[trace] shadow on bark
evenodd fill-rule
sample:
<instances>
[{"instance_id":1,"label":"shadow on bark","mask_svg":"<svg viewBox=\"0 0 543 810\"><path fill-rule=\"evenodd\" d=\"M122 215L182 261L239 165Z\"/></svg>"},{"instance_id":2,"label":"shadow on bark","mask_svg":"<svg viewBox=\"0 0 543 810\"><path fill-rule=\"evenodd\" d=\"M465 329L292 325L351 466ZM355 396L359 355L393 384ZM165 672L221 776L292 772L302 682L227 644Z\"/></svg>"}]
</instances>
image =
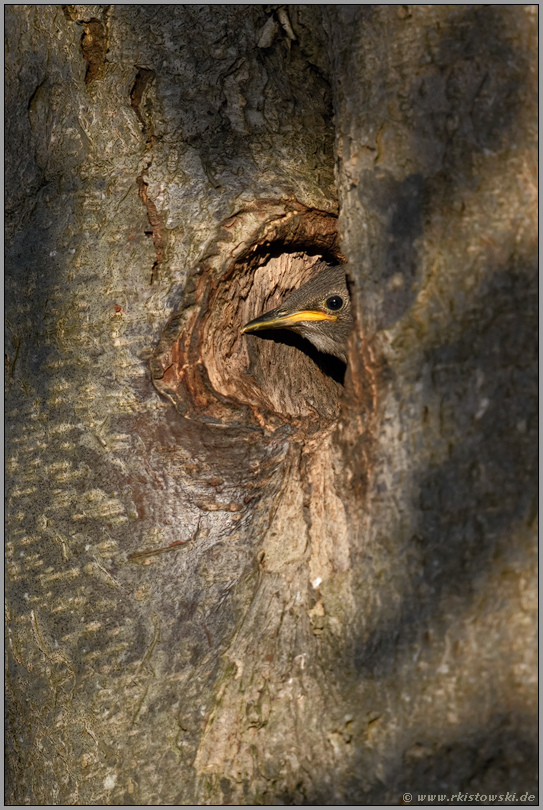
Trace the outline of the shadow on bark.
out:
<instances>
[{"instance_id":1,"label":"shadow on bark","mask_svg":"<svg viewBox=\"0 0 543 810\"><path fill-rule=\"evenodd\" d=\"M535 469L537 456L533 438L537 416L537 384L536 260L512 259L510 266L487 268L485 278L461 314L453 313L441 346L426 351L422 363L431 370L431 397L439 404L439 432L450 434L449 458L442 466L420 470L416 479L420 490L420 525L413 539L414 595L404 597L401 620L375 630L368 642L360 643L355 657L360 667L372 669L389 666L397 650L396 641L401 627L402 644L410 643L419 631L421 615L431 617L444 594L455 594L468 601L476 585L474 578L501 557L516 553L509 545L512 526L533 522L536 496ZM521 91L528 79L529 61L526 54L503 40L503 20L497 7L486 6L479 8L457 7L462 18L442 34L433 56L437 71L413 85L410 100L417 113L414 128L414 148L427 149L428 140L445 145L440 161L443 170L426 179L413 174L400 184L388 176L381 178L370 192L372 205L384 215L389 239L383 239L385 282L399 270L410 277L398 290L388 290L383 305L383 326L396 322L409 310L419 290L413 289L422 269L416 257L416 241L433 212L455 216L452 207L460 191L476 187L481 180L474 171L473 155L514 146L517 120L524 101ZM423 430L429 428L427 411L423 416Z\"/></svg>"},{"instance_id":2,"label":"shadow on bark","mask_svg":"<svg viewBox=\"0 0 543 810\"><path fill-rule=\"evenodd\" d=\"M361 795L353 779L352 787L346 784L346 804L353 802L368 805L378 805L386 798L387 803L400 806L404 793L411 793L413 798L408 805L422 805L439 804L438 797L446 795L449 801L454 794L464 794L457 804L475 805L488 804L503 804L507 794L512 804L526 792L534 796L533 801L524 803L538 805L538 794L536 777L538 758L537 742L527 729L527 718L513 714L494 716L488 726L483 729L466 726L456 735L436 744L432 728L404 753L401 766L397 772L388 772L382 783ZM477 793L487 798L474 800Z\"/></svg>"},{"instance_id":3,"label":"shadow on bark","mask_svg":"<svg viewBox=\"0 0 543 810\"><path fill-rule=\"evenodd\" d=\"M466 727L459 734L437 745L430 729L427 739L422 738L404 754L401 766L397 772L390 771L372 788L360 788L368 771L374 771L379 762L362 759L357 763L360 775L349 778L339 787L343 801L334 800L335 806L427 806L450 802L468 806L517 804L523 795L533 796L532 801L524 800L523 805L538 806L539 797L536 779L527 779L526 774L537 774L538 749L534 738L519 730L525 723L524 716L494 716L489 727L483 730ZM314 800L308 801L300 782L299 790L283 793L273 803L289 806L329 806L330 786L325 784L317 785ZM411 801L401 800L406 793L412 794Z\"/></svg>"},{"instance_id":4,"label":"shadow on bark","mask_svg":"<svg viewBox=\"0 0 543 810\"><path fill-rule=\"evenodd\" d=\"M481 610L482 592L490 577L497 610L501 609L500 594L510 572L530 565L528 533L534 527L537 505L536 461L537 381L536 259L522 242L506 265L489 257L482 281L447 314L448 321L420 357L420 365L406 373L424 384L421 445L439 444L444 462L420 466L408 484L399 479L398 488L410 489L419 500L413 511L418 517L411 539L404 545L381 534L373 548L361 553L355 563L363 605L368 589L378 589L381 609L362 616L350 659L348 641L336 665L339 679L355 664L350 684L369 689L377 706L389 702L378 693L406 676L418 677L410 658L431 653L466 615ZM408 93L413 115L413 149L427 169L398 182L385 167L361 173L358 193L362 204L382 227L380 238L371 242L374 279L384 292L377 327L390 327L409 313L419 294L423 266L416 241L425 234L426 226L440 217L460 230L465 195L476 194L482 181L478 156L495 160L491 172L515 155L516 140L527 141L521 120L529 77L528 55L504 41L502 13L495 7L474 8L459 7L453 27L440 33L427 74L422 68ZM536 748L529 718L509 712L511 694L494 697L494 704L506 714L483 728L473 725L444 742L451 729L428 727L428 745L423 740L391 778L399 787L393 803L400 803L402 791L492 793L522 792L534 786ZM388 785L363 788L365 776L353 777L352 802L382 804ZM375 776L381 760L368 747L359 771ZM472 695L463 696L461 684L457 692L467 711L478 715L481 700ZM400 703L395 721L409 727ZM502 649L497 660L499 669L509 668ZM386 387L393 370L386 368L380 383ZM395 509L391 490L381 496ZM399 592L399 605L390 599L394 586ZM401 734L395 747L399 757L402 750ZM399 397L403 399L402 380L398 380ZM511 185L511 169L503 178ZM379 585L380 568L387 572ZM498 230L494 248L502 241Z\"/></svg>"},{"instance_id":5,"label":"shadow on bark","mask_svg":"<svg viewBox=\"0 0 543 810\"><path fill-rule=\"evenodd\" d=\"M375 674L389 669L400 648L411 646L421 632L423 620L430 622L438 615L441 601L446 596L458 597L467 605L477 589L477 578L494 564L523 553L511 544L514 528L524 525L531 526L535 518L537 491L536 477L537 447L532 438L537 419L536 276L527 269L518 273L512 268L494 272L478 295L473 307L465 316L465 325L459 339L427 352L424 359L432 371L432 398L440 404L438 417L451 435L448 460L439 467L421 469L417 476L420 495L420 521L418 533L411 538L413 554L409 556L413 592L405 597L398 619L377 627L366 642L359 641L355 655L357 667Z\"/></svg>"}]
</instances>

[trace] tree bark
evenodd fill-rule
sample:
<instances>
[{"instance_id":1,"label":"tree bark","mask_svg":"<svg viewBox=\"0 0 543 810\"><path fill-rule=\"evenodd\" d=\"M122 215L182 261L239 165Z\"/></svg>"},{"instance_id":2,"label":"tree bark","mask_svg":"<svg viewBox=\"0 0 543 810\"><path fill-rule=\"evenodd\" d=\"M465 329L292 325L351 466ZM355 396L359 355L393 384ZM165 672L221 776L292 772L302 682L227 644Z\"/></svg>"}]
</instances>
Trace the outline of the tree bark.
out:
<instances>
[{"instance_id":1,"label":"tree bark","mask_svg":"<svg viewBox=\"0 0 543 810\"><path fill-rule=\"evenodd\" d=\"M536 370L536 6L14 5L7 7L7 431L8 804L345 804L399 804L404 793L420 794L536 794L535 664ZM356 318L345 378L301 341L240 336L240 327L306 281L321 258L345 265Z\"/></svg>"}]
</instances>

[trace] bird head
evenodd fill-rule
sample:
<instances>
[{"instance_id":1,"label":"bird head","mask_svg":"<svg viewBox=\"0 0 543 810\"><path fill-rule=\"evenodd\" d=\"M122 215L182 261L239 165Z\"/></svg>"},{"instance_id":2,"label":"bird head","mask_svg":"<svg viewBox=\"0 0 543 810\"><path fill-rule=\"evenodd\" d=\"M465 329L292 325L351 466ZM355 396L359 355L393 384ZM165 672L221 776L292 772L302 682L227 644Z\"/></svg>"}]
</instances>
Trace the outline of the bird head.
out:
<instances>
[{"instance_id":1,"label":"bird head","mask_svg":"<svg viewBox=\"0 0 543 810\"><path fill-rule=\"evenodd\" d=\"M281 305L249 322L241 330L242 334L273 329L289 329L299 334L311 342L319 351L336 356L345 363L347 362L347 339L352 327L351 303L347 288L344 268L336 266L322 270L289 296Z\"/></svg>"}]
</instances>

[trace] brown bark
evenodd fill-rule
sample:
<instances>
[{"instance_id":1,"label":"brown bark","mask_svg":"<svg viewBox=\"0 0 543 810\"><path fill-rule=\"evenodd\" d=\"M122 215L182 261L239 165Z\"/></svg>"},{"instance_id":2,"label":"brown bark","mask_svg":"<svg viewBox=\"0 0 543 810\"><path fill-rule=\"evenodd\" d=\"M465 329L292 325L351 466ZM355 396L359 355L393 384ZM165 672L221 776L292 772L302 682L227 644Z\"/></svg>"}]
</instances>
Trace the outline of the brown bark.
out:
<instances>
[{"instance_id":1,"label":"brown bark","mask_svg":"<svg viewBox=\"0 0 543 810\"><path fill-rule=\"evenodd\" d=\"M532 7L370 6L13 5L7 9L8 206L7 301L8 531L8 804L397 804L403 792L534 792L534 320L535 14ZM335 370L300 341L240 337L240 326L306 280L319 258L347 263L356 320L344 388Z\"/></svg>"}]
</instances>

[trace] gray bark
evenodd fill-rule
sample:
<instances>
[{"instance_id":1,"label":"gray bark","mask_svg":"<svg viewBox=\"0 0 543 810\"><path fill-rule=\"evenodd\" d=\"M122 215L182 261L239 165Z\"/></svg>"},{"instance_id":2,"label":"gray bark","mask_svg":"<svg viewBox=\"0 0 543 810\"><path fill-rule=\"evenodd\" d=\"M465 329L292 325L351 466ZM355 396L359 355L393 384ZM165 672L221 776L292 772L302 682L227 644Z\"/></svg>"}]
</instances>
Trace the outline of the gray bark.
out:
<instances>
[{"instance_id":1,"label":"gray bark","mask_svg":"<svg viewBox=\"0 0 543 810\"><path fill-rule=\"evenodd\" d=\"M536 9L530 6L13 5L7 8L7 404L8 804L398 804L403 793L535 793L535 485ZM305 281L320 257L347 263L356 320L344 386L306 346L239 336L239 327Z\"/></svg>"}]
</instances>

